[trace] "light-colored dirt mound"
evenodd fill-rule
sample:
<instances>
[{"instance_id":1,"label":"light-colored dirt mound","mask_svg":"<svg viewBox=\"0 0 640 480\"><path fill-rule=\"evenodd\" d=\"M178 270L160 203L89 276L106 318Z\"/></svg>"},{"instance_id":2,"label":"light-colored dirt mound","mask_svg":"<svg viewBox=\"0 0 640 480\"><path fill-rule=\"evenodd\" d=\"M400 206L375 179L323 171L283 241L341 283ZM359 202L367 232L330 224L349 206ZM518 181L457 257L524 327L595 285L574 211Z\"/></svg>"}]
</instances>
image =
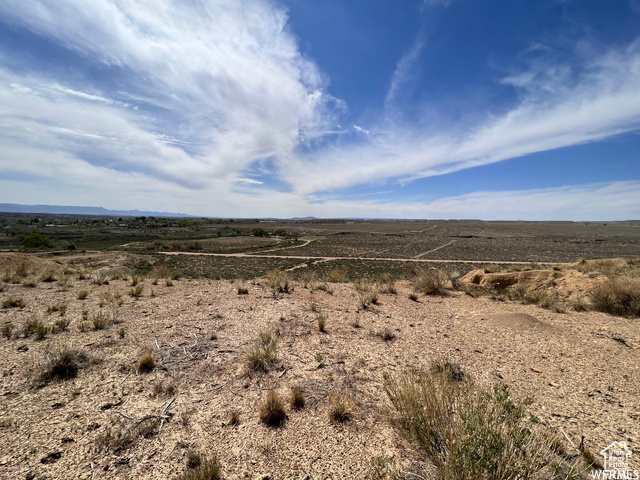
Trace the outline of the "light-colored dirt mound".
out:
<instances>
[{"instance_id":1,"label":"light-colored dirt mound","mask_svg":"<svg viewBox=\"0 0 640 480\"><path fill-rule=\"evenodd\" d=\"M50 260L23 253L12 253L0 253L0 273L10 276L18 272L25 275L34 274L41 274L50 270L57 272L63 270L60 264Z\"/></svg>"},{"instance_id":2,"label":"light-colored dirt mound","mask_svg":"<svg viewBox=\"0 0 640 480\"><path fill-rule=\"evenodd\" d=\"M539 292L544 291L550 293L553 297L565 300L572 299L587 299L598 283L602 282L605 277L597 274L589 274L570 269L558 270L535 270L515 272L486 273L482 268L470 272L460 278L460 282L470 285L474 285L487 290L500 290L518 288L525 295L530 292Z\"/></svg>"},{"instance_id":3,"label":"light-colored dirt mound","mask_svg":"<svg viewBox=\"0 0 640 480\"><path fill-rule=\"evenodd\" d=\"M495 313L487 316L488 321L495 325L518 330L520 329L543 330L548 330L552 328L547 322L542 321L531 315L523 313Z\"/></svg>"},{"instance_id":4,"label":"light-colored dirt mound","mask_svg":"<svg viewBox=\"0 0 640 480\"><path fill-rule=\"evenodd\" d=\"M470 272L460 279L463 282L476 285L487 288L498 289L504 289L519 284L525 284L531 289L537 289L546 286L561 274L552 270L537 270L513 272L486 273L481 268Z\"/></svg>"}]
</instances>

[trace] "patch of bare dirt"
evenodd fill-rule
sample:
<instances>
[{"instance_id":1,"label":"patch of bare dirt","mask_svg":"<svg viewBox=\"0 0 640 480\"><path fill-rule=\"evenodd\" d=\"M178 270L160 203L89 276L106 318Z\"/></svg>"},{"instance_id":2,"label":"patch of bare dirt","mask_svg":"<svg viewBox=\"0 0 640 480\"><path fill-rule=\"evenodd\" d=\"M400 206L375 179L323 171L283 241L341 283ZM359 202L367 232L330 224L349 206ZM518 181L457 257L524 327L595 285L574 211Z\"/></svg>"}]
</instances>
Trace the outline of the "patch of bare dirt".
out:
<instances>
[{"instance_id":1,"label":"patch of bare dirt","mask_svg":"<svg viewBox=\"0 0 640 480\"><path fill-rule=\"evenodd\" d=\"M51 326L61 318L71 320L68 329L36 341L35 336L0 339L0 478L170 478L185 471L186 452L193 449L220 458L225 479L301 478L366 479L373 457L395 457L401 471L435 479L428 466L395 431L388 418L389 406L382 387L383 375L412 367L429 367L434 360L453 359L484 388L505 381L517 396L531 395L536 400L531 409L542 426L562 438L562 430L578 445L582 436L594 455L614 441L626 440L634 455L630 458L635 469L640 443L637 427L640 420L640 327L638 321L595 312L556 313L536 306L474 298L455 291L446 297L420 297L418 302L408 299L413 287L407 282L397 282L397 295L379 294L380 303L363 310L353 284L330 284L330 292L296 287L292 293L274 296L258 282L243 283L250 293L237 295L238 282L182 279L172 284L144 279L141 297L130 296L131 282L125 278L101 286L75 277L69 282L38 282L34 288L4 283L0 298L22 297L26 307L0 309L0 326L12 323L16 334L34 317ZM33 378L48 353L64 347L86 353L92 359L74 378L42 384ZM249 372L244 355L262 330L272 328L279 332L276 363L265 373ZM267 427L259 421L259 405L268 391L274 388L285 398L287 419L280 428ZM352 415L344 424L330 420L331 393L347 391ZM307 401L302 410L291 409L287 403L293 385L301 386ZM137 362L145 349L151 351L157 366L149 373L140 373ZM113 321L105 329L93 330L92 319L102 313ZM118 434L130 432L146 416L131 442L117 442ZM318 315L326 317L325 333L318 330ZM388 330L396 336L385 342L379 333ZM65 304L64 316L48 307ZM233 412L239 414L239 425L229 423ZM81 290L88 290L87 299L79 300Z\"/></svg>"}]
</instances>

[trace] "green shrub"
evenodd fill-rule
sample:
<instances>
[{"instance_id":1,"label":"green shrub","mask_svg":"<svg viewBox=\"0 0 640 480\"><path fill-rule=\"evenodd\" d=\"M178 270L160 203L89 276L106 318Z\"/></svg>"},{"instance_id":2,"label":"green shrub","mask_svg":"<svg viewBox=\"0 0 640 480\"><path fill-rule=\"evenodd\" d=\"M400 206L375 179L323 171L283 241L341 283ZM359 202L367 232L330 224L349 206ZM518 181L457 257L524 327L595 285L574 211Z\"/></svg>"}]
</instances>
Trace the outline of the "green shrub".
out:
<instances>
[{"instance_id":1,"label":"green shrub","mask_svg":"<svg viewBox=\"0 0 640 480\"><path fill-rule=\"evenodd\" d=\"M83 300L87 298L89 294L88 290L82 290L78 293L78 297L76 297L80 300Z\"/></svg>"},{"instance_id":2,"label":"green shrub","mask_svg":"<svg viewBox=\"0 0 640 480\"><path fill-rule=\"evenodd\" d=\"M36 336L37 339L40 340L44 339L50 332L51 334L51 327L48 326L42 323L39 323L34 326L34 332Z\"/></svg>"},{"instance_id":3,"label":"green shrub","mask_svg":"<svg viewBox=\"0 0 640 480\"><path fill-rule=\"evenodd\" d=\"M37 232L33 232L24 238L22 242L23 246L28 249L47 248L51 247L51 242L50 238L44 236Z\"/></svg>"},{"instance_id":4,"label":"green shrub","mask_svg":"<svg viewBox=\"0 0 640 480\"><path fill-rule=\"evenodd\" d=\"M43 331L44 326L41 319L35 316L28 319L23 326L22 335L26 338L33 334L38 330Z\"/></svg>"}]
</instances>

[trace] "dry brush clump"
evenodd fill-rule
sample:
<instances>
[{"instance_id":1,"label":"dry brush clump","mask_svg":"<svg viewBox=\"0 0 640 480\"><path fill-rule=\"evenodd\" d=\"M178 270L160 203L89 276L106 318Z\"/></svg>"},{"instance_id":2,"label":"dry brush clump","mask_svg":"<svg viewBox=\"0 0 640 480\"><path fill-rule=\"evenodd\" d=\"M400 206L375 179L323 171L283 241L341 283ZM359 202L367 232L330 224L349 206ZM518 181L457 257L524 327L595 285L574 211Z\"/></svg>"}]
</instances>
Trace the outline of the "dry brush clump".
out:
<instances>
[{"instance_id":1,"label":"dry brush clump","mask_svg":"<svg viewBox=\"0 0 640 480\"><path fill-rule=\"evenodd\" d=\"M592 291L590 296L592 305L595 310L622 316L632 317L636 317L640 316L640 279L624 277L613 277L605 280L596 286Z\"/></svg>"},{"instance_id":2,"label":"dry brush clump","mask_svg":"<svg viewBox=\"0 0 640 480\"><path fill-rule=\"evenodd\" d=\"M271 291L275 296L279 293L288 293L293 290L293 288L289 274L281 269L277 268L268 272L265 279L265 284Z\"/></svg>"},{"instance_id":3,"label":"dry brush clump","mask_svg":"<svg viewBox=\"0 0 640 480\"><path fill-rule=\"evenodd\" d=\"M430 269L426 270L417 271L412 280L415 292L425 295L437 295L442 296L446 295L447 286L449 285L450 281L449 275L445 271L437 269Z\"/></svg>"},{"instance_id":4,"label":"dry brush clump","mask_svg":"<svg viewBox=\"0 0 640 480\"><path fill-rule=\"evenodd\" d=\"M35 379L40 382L45 383L56 380L65 380L75 378L81 368L85 367L91 363L91 358L85 352L70 348L59 348L54 350L46 352L43 360L36 368L34 374Z\"/></svg>"},{"instance_id":5,"label":"dry brush clump","mask_svg":"<svg viewBox=\"0 0 640 480\"><path fill-rule=\"evenodd\" d=\"M571 478L560 475L563 459L553 452L547 438L537 432L534 420L526 411L532 401L529 397L519 400L513 399L507 385L501 384L488 391L477 388L468 376L458 377L454 363L441 363L430 371L411 370L394 377L385 376L384 388L393 407L395 423L401 431L423 451L440 472L440 477L453 480L474 479L524 479Z\"/></svg>"}]
</instances>

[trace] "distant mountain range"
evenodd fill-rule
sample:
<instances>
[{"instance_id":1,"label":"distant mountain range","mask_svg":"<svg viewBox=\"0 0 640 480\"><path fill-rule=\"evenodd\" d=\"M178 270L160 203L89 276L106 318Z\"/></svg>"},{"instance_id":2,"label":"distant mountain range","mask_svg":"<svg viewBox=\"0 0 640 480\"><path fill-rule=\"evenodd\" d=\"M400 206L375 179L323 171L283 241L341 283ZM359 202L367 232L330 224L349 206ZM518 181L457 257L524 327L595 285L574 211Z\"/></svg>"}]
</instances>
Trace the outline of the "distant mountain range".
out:
<instances>
[{"instance_id":1,"label":"distant mountain range","mask_svg":"<svg viewBox=\"0 0 640 480\"><path fill-rule=\"evenodd\" d=\"M18 204L0 203L0 212L11 213L57 214L83 215L106 216L144 216L167 217L190 217L191 215L181 213L161 212L157 212L134 210L111 210L100 207L78 206L39 205L24 205Z\"/></svg>"}]
</instances>

